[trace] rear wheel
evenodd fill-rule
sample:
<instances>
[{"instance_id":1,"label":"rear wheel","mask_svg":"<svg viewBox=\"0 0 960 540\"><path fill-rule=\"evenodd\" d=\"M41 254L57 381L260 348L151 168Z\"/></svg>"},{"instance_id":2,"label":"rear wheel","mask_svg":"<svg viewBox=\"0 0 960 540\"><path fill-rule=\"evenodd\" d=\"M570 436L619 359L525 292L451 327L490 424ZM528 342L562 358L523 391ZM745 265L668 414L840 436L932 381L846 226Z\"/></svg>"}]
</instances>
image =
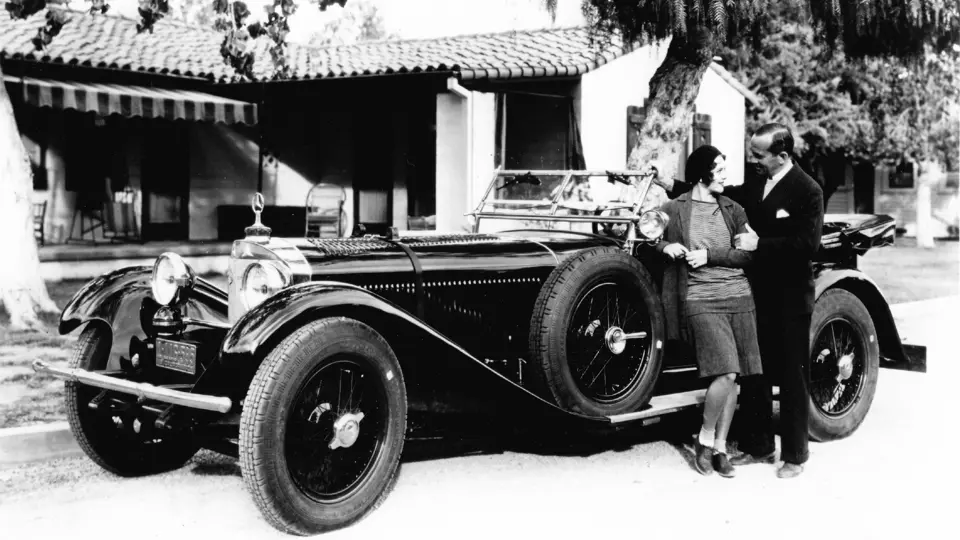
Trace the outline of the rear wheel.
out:
<instances>
[{"instance_id":1,"label":"rear wheel","mask_svg":"<svg viewBox=\"0 0 960 540\"><path fill-rule=\"evenodd\" d=\"M540 291L531 321L530 350L534 363L534 378L562 408L593 416L606 416L636 411L649 400L660 371L664 325L660 300L649 274L639 261L612 246L586 250L561 263L551 274Z\"/></svg>"},{"instance_id":2,"label":"rear wheel","mask_svg":"<svg viewBox=\"0 0 960 540\"><path fill-rule=\"evenodd\" d=\"M817 301L811 321L810 396L809 435L815 440L825 441L843 438L854 432L866 417L875 395L879 371L879 349L874 324L868 310L856 296L842 289L827 290Z\"/></svg>"},{"instance_id":3,"label":"rear wheel","mask_svg":"<svg viewBox=\"0 0 960 540\"><path fill-rule=\"evenodd\" d=\"M310 323L282 341L265 359L250 387L241 417L240 456L244 480L262 513L273 526L286 532L308 536L350 525L377 507L392 488L399 466L406 426L406 392L399 364L387 342L370 327L350 318L329 318Z\"/></svg>"},{"instance_id":4,"label":"rear wheel","mask_svg":"<svg viewBox=\"0 0 960 540\"><path fill-rule=\"evenodd\" d=\"M181 467L196 453L198 446L188 435L180 433L171 433L160 436L146 434L153 431L147 425L141 434L134 428L139 427L139 420L130 415L105 413L91 408L90 403L102 393L100 389L69 380L65 382L66 407L68 420L72 432L80 447L92 460L105 469L121 476L139 476L163 472ZM96 324L89 324L80 335L70 367L92 371L106 369L111 345L111 335L107 329Z\"/></svg>"}]
</instances>

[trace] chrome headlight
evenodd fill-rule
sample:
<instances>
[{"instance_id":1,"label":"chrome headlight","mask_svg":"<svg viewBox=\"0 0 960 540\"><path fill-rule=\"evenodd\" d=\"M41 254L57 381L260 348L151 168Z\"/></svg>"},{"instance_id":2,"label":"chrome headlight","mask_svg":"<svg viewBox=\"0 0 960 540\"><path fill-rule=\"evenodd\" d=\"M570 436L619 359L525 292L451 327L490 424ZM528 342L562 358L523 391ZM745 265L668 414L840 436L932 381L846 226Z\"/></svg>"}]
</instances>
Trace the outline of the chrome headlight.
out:
<instances>
[{"instance_id":1,"label":"chrome headlight","mask_svg":"<svg viewBox=\"0 0 960 540\"><path fill-rule=\"evenodd\" d=\"M245 306L249 310L261 303L268 298L290 284L291 280L290 272L273 264L264 262L257 262L250 265L243 274L241 285L241 297Z\"/></svg>"},{"instance_id":2,"label":"chrome headlight","mask_svg":"<svg viewBox=\"0 0 960 540\"><path fill-rule=\"evenodd\" d=\"M161 305L169 305L181 302L186 298L186 293L195 286L195 273L178 254L168 252L160 255L154 264L152 276L151 286L154 299Z\"/></svg>"},{"instance_id":3,"label":"chrome headlight","mask_svg":"<svg viewBox=\"0 0 960 540\"><path fill-rule=\"evenodd\" d=\"M638 228L639 233L649 240L656 240L662 236L669 221L668 217L664 212L657 210L650 210L643 213L640 217Z\"/></svg>"}]
</instances>

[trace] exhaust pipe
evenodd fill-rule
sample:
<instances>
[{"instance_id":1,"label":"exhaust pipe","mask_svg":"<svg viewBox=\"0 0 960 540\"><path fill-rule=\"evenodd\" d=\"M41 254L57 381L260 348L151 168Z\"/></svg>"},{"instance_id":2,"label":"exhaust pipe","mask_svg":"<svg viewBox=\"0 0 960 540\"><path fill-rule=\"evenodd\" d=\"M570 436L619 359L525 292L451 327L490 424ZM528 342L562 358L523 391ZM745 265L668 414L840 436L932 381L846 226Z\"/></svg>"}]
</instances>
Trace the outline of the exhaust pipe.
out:
<instances>
[{"instance_id":1,"label":"exhaust pipe","mask_svg":"<svg viewBox=\"0 0 960 540\"><path fill-rule=\"evenodd\" d=\"M37 359L32 365L35 372L48 374L60 379L77 382L95 387L119 392L134 395L142 399L148 399L191 408L224 413L229 412L233 406L230 398L218 396L203 395L169 389L146 383L138 383L115 378L81 369L56 367Z\"/></svg>"}]
</instances>

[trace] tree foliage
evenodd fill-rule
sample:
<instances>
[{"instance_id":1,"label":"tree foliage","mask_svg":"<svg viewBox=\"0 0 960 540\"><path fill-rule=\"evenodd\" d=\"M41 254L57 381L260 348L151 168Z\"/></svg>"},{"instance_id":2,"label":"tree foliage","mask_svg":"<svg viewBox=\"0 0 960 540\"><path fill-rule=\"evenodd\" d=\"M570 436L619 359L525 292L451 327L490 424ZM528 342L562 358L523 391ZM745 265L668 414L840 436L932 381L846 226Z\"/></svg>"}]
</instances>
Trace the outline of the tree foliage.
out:
<instances>
[{"instance_id":1,"label":"tree foliage","mask_svg":"<svg viewBox=\"0 0 960 540\"><path fill-rule=\"evenodd\" d=\"M332 18L324 23L319 30L313 33L309 40L309 45L321 47L352 44L358 42L387 39L394 37L387 31L383 17L375 5L366 0L354 0L335 13L331 13Z\"/></svg>"},{"instance_id":2,"label":"tree foliage","mask_svg":"<svg viewBox=\"0 0 960 540\"><path fill-rule=\"evenodd\" d=\"M721 53L728 68L765 100L763 105L749 109L747 121L750 131L769 121L783 122L801 136L798 153L810 163L840 153L843 158L855 161L863 159L876 163L900 158L903 153L940 162L950 170L957 170L960 126L958 92L960 84L960 46L955 44L941 49L929 43L921 56L865 58L852 58L841 52L832 51L825 42L816 40L817 31L809 19L805 19L798 3L784 3L763 22L763 36L755 46L731 47Z\"/></svg>"},{"instance_id":3,"label":"tree foliage","mask_svg":"<svg viewBox=\"0 0 960 540\"><path fill-rule=\"evenodd\" d=\"M832 50L844 50L850 58L880 56L917 57L929 47L941 52L960 40L960 6L956 0L660 0L583 0L585 13L597 29L605 33L615 30L631 41L661 40L670 37L697 36L704 33L712 34L717 45L736 45L745 40L756 42L763 38L764 21L783 4L795 5L815 30L814 39ZM543 0L547 9L555 12L557 0Z\"/></svg>"}]
</instances>

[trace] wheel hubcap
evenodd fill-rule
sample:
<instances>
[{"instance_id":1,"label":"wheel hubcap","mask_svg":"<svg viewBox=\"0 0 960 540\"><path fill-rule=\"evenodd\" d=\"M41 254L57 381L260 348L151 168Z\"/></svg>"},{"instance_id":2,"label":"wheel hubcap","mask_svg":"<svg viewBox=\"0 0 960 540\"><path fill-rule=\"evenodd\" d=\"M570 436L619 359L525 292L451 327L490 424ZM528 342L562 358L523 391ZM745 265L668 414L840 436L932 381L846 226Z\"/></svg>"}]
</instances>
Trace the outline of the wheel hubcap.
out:
<instances>
[{"instance_id":1,"label":"wheel hubcap","mask_svg":"<svg viewBox=\"0 0 960 540\"><path fill-rule=\"evenodd\" d=\"M356 441L360 434L360 422L365 415L361 412L357 413L346 413L333 423L333 438L329 445L329 449L346 448L351 447Z\"/></svg>"},{"instance_id":2,"label":"wheel hubcap","mask_svg":"<svg viewBox=\"0 0 960 540\"><path fill-rule=\"evenodd\" d=\"M607 348L615 355L619 355L625 350L628 340L633 339L642 339L647 337L647 332L642 332L627 333L617 326L613 326L606 332L604 337Z\"/></svg>"}]
</instances>

